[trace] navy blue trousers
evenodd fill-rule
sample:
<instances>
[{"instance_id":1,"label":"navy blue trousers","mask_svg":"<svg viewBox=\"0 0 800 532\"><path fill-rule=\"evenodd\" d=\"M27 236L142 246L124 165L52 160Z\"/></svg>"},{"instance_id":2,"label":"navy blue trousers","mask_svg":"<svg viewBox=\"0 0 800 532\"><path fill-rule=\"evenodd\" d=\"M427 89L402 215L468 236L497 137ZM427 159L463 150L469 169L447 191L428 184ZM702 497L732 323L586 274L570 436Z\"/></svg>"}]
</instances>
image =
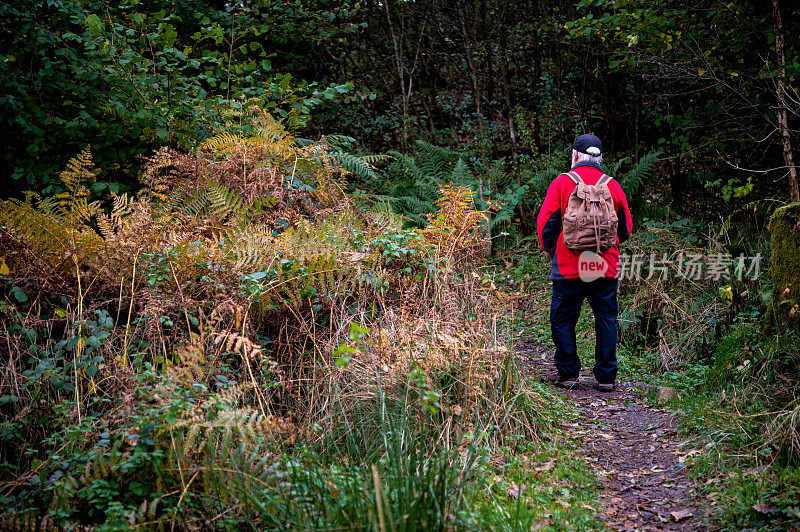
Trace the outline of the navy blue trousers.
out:
<instances>
[{"instance_id":1,"label":"navy blue trousers","mask_svg":"<svg viewBox=\"0 0 800 532\"><path fill-rule=\"evenodd\" d=\"M550 312L551 332L556 349L555 356L555 365L560 376L565 377L577 377L581 368L581 364L576 345L576 326L583 301L587 298L594 315L596 338L594 376L599 383L614 383L618 369L616 354L617 332L617 280L612 278L600 278L590 282L586 282L579 279L554 280Z\"/></svg>"}]
</instances>

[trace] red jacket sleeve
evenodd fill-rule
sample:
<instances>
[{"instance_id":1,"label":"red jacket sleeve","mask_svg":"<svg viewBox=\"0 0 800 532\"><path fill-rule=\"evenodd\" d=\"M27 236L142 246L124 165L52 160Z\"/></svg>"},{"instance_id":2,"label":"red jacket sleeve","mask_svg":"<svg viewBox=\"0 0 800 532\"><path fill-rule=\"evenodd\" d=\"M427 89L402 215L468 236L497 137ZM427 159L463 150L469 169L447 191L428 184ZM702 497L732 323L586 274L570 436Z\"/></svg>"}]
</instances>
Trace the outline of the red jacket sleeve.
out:
<instances>
[{"instance_id":1,"label":"red jacket sleeve","mask_svg":"<svg viewBox=\"0 0 800 532\"><path fill-rule=\"evenodd\" d=\"M616 180L612 180L609 184L609 190L611 191L617 213L618 221L618 238L620 245L630 237L633 225L632 217L626 197L622 188Z\"/></svg>"},{"instance_id":2,"label":"red jacket sleeve","mask_svg":"<svg viewBox=\"0 0 800 532\"><path fill-rule=\"evenodd\" d=\"M560 185L562 176L558 176L550 185L537 218L537 230L539 239L540 247L551 256L555 253L557 243L562 231L561 222L562 217Z\"/></svg>"}]
</instances>

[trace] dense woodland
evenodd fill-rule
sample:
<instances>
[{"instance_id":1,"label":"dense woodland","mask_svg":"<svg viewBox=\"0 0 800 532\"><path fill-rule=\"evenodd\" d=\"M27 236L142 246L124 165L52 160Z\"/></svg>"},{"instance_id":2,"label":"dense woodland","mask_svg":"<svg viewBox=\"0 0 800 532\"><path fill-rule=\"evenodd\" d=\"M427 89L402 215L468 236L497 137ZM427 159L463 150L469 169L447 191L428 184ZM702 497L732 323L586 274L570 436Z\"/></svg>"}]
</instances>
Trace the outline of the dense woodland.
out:
<instances>
[{"instance_id":1,"label":"dense woodland","mask_svg":"<svg viewBox=\"0 0 800 532\"><path fill-rule=\"evenodd\" d=\"M2 529L465 529L601 529L598 476L582 455L575 406L519 364L521 344L552 352L548 326L549 259L538 248L534 221L548 184L565 169L574 137L590 131L604 140L605 171L620 181L633 211L635 232L623 251L650 260L650 275L621 281L620 378L678 390L671 404L687 447L680 454L709 509L702 527L791 529L800 519L800 320L798 314L800 215L796 154L800 140L800 9L787 0L384 1L185 1L16 0L0 2L0 124L2 128L0 230L0 493ZM724 260L714 276L680 276L680 259ZM581 319L580 344L590 360L592 323ZM653 256L676 265L654 276Z\"/></svg>"}]
</instances>

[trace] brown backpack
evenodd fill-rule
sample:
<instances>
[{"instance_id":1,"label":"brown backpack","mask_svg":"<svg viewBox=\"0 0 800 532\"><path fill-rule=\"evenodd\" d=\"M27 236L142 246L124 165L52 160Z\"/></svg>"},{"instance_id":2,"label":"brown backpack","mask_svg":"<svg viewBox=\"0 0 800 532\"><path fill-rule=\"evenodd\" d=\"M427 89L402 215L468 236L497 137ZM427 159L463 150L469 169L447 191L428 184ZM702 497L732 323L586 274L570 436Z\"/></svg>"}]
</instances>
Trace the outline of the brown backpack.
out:
<instances>
[{"instance_id":1,"label":"brown backpack","mask_svg":"<svg viewBox=\"0 0 800 532\"><path fill-rule=\"evenodd\" d=\"M563 214L562 225L564 242L567 248L574 251L591 251L601 254L615 245L618 225L618 218L614 208L613 199L607 184L612 178L603 174L595 186L585 184L579 175L573 171L566 174L577 184L571 194Z\"/></svg>"}]
</instances>

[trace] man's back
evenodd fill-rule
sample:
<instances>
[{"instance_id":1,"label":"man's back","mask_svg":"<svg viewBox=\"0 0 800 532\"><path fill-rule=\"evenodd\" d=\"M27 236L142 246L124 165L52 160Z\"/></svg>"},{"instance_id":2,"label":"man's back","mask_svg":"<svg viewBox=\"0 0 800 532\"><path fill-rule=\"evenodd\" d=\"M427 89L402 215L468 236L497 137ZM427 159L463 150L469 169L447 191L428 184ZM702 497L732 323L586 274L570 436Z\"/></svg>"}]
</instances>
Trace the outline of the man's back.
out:
<instances>
[{"instance_id":1,"label":"man's back","mask_svg":"<svg viewBox=\"0 0 800 532\"><path fill-rule=\"evenodd\" d=\"M550 279L580 279L579 266L581 253L567 248L563 239L562 218L569 198L576 186L575 182L566 174L561 174L551 183L537 219L537 224L540 246L553 258ZM607 184L611 193L618 220L617 244L601 254L606 266L605 277L616 277L618 272L619 254L619 245L629 237L632 224L632 218L624 192L618 182L612 178ZM604 174L599 165L591 163L579 163L571 169L588 185L596 185Z\"/></svg>"},{"instance_id":2,"label":"man's back","mask_svg":"<svg viewBox=\"0 0 800 532\"><path fill-rule=\"evenodd\" d=\"M619 244L630 236L632 220L625 195L619 184L612 179L607 182L608 191L602 190L602 204L606 208L609 191L617 219L616 242L599 255L589 250L575 251L566 246L563 235L562 220L571 195L581 181L586 185L596 186L602 177L602 143L595 135L587 134L578 137L573 146L571 171L579 175L575 180L567 174L561 174L551 183L537 220L540 245L552 258L551 274L552 296L550 311L551 332L556 349L554 360L557 371L552 380L556 385L568 388L577 387L581 363L576 344L576 325L583 301L588 300L594 314L596 338L594 374L599 390L609 392L614 390L618 366L616 356L617 326L617 278L619 258ZM582 191L592 196L592 202L600 203L596 189ZM598 205L594 204L591 216L596 231ZM583 203L587 210L584 219L589 215L590 206L584 197ZM595 245L599 247L600 233L595 232ZM581 266L591 266L582 273ZM578 222L577 227L583 229L583 224Z\"/></svg>"}]
</instances>

